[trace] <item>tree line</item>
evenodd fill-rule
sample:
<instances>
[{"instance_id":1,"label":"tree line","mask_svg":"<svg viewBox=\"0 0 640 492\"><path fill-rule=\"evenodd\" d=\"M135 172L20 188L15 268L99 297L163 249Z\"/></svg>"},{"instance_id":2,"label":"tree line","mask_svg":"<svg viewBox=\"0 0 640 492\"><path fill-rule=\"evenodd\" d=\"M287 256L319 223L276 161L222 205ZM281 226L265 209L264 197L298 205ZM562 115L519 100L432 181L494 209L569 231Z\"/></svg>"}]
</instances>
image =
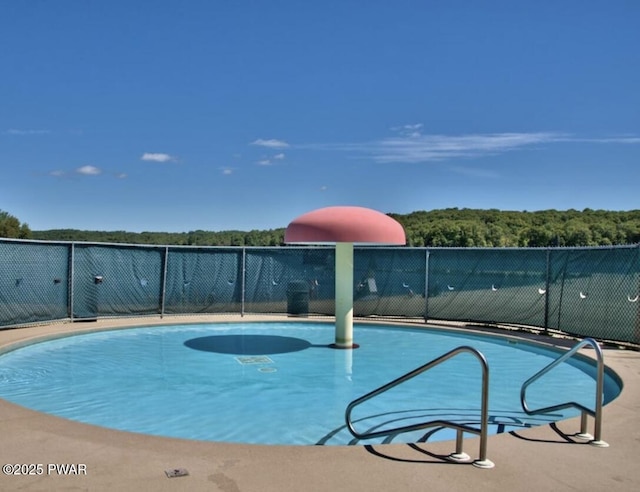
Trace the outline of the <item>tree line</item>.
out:
<instances>
[{"instance_id":1,"label":"tree line","mask_svg":"<svg viewBox=\"0 0 640 492\"><path fill-rule=\"evenodd\" d=\"M419 211L405 215L389 214L404 226L409 246L474 247L542 247L599 246L633 244L640 242L640 210L628 211L612 211L585 209L581 211L573 210L562 211L548 210L534 212L466 209L455 208L429 211Z\"/></svg>"},{"instance_id":2,"label":"tree line","mask_svg":"<svg viewBox=\"0 0 640 492\"><path fill-rule=\"evenodd\" d=\"M404 226L408 246L417 247L529 247L570 246L602 246L640 243L640 210L626 211L578 210L511 211L449 208L429 211L418 211L407 214L388 214ZM61 241L98 242L163 245L232 246L280 246L284 244L285 228L245 231L210 231L200 230L178 233L159 232L93 231L70 229L60 229L32 231L28 226L6 212L0 211L0 237Z\"/></svg>"}]
</instances>

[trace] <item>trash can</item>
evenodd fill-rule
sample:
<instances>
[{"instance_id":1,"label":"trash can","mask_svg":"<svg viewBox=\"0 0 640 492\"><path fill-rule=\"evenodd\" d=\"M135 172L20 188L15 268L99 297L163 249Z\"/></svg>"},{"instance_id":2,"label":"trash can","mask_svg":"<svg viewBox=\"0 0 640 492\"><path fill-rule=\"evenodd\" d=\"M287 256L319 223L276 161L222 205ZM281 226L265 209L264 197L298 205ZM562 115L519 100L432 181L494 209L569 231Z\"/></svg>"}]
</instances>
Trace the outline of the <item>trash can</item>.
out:
<instances>
[{"instance_id":1,"label":"trash can","mask_svg":"<svg viewBox=\"0 0 640 492\"><path fill-rule=\"evenodd\" d=\"M309 287L307 281L293 281L288 284L287 293L287 313L293 315L306 315L309 311Z\"/></svg>"}]
</instances>

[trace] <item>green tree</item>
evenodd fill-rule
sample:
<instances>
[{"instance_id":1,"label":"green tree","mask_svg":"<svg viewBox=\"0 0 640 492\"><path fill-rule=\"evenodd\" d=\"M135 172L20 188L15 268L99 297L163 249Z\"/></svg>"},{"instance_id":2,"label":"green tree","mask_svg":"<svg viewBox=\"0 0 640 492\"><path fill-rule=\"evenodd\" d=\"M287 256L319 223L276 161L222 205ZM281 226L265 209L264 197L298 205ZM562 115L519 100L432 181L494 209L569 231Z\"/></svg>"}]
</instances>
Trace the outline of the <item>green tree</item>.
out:
<instances>
[{"instance_id":1,"label":"green tree","mask_svg":"<svg viewBox=\"0 0 640 492\"><path fill-rule=\"evenodd\" d=\"M6 212L0 210L0 237L26 239L31 238L31 231L26 223L22 223L15 217Z\"/></svg>"},{"instance_id":2,"label":"green tree","mask_svg":"<svg viewBox=\"0 0 640 492\"><path fill-rule=\"evenodd\" d=\"M567 223L565 230L565 242L566 246L586 246L595 245L592 241L592 235L591 230L585 223L578 219L573 219Z\"/></svg>"},{"instance_id":3,"label":"green tree","mask_svg":"<svg viewBox=\"0 0 640 492\"><path fill-rule=\"evenodd\" d=\"M408 247L514 247L583 246L639 243L640 239L640 211L569 210L565 211L547 210L528 212L447 208L428 211L417 211L406 214L388 214L404 226ZM30 232L26 225L16 227L16 218L10 224L11 233L4 232L5 237L32 237L36 239L60 241L120 242L140 244L215 246L279 246L284 244L284 228L272 230L233 231L210 231L198 230L181 233L148 232L136 233L121 231L81 231L69 229ZM6 213L1 217L7 222Z\"/></svg>"}]
</instances>

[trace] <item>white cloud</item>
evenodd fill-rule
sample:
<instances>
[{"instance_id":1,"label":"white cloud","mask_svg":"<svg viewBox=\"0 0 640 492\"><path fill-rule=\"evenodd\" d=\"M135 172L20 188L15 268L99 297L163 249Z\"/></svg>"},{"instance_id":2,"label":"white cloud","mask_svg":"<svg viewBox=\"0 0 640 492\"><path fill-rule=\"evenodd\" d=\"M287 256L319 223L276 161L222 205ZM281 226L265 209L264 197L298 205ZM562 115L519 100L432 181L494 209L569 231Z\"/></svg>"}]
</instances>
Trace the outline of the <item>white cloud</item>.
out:
<instances>
[{"instance_id":1,"label":"white cloud","mask_svg":"<svg viewBox=\"0 0 640 492\"><path fill-rule=\"evenodd\" d=\"M391 130L399 133L404 136L414 138L420 136L422 131L423 125L421 122L416 124L408 124L397 127L393 127Z\"/></svg>"},{"instance_id":2,"label":"white cloud","mask_svg":"<svg viewBox=\"0 0 640 492\"><path fill-rule=\"evenodd\" d=\"M422 123L418 123L416 124L407 124L402 127L404 130L413 131L417 131L422 129L423 125Z\"/></svg>"},{"instance_id":3,"label":"white cloud","mask_svg":"<svg viewBox=\"0 0 640 492\"><path fill-rule=\"evenodd\" d=\"M127 178L128 175L125 173L116 173L115 176L118 179L123 179Z\"/></svg>"},{"instance_id":4,"label":"white cloud","mask_svg":"<svg viewBox=\"0 0 640 492\"><path fill-rule=\"evenodd\" d=\"M253 145L265 147L270 148L285 148L289 147L289 144L281 140L273 139L258 139L250 143Z\"/></svg>"},{"instance_id":5,"label":"white cloud","mask_svg":"<svg viewBox=\"0 0 640 492\"><path fill-rule=\"evenodd\" d=\"M234 170L233 168L224 167L219 169L223 175L229 175L233 174Z\"/></svg>"},{"instance_id":6,"label":"white cloud","mask_svg":"<svg viewBox=\"0 0 640 492\"><path fill-rule=\"evenodd\" d=\"M90 175L97 175L101 174L102 170L97 167L90 165L86 165L76 169L77 174Z\"/></svg>"},{"instance_id":7,"label":"white cloud","mask_svg":"<svg viewBox=\"0 0 640 492\"><path fill-rule=\"evenodd\" d=\"M594 143L611 144L609 143L632 144L640 144L640 137L631 135L626 135L622 136L607 137L589 138L573 138L569 137L562 141Z\"/></svg>"},{"instance_id":8,"label":"white cloud","mask_svg":"<svg viewBox=\"0 0 640 492\"><path fill-rule=\"evenodd\" d=\"M401 163L416 163L442 161L457 158L467 158L498 154L544 144L567 141L569 137L565 134L548 132L535 132L533 133L506 133L484 134L454 135L406 135L382 139L377 141L357 143L335 144L320 144L298 145L298 147L313 150L321 150L340 151L359 154L368 156L377 162L386 163L396 162Z\"/></svg>"},{"instance_id":9,"label":"white cloud","mask_svg":"<svg viewBox=\"0 0 640 492\"><path fill-rule=\"evenodd\" d=\"M56 170L49 172L50 177L51 176L58 177L64 176L66 174L64 171L60 170Z\"/></svg>"},{"instance_id":10,"label":"white cloud","mask_svg":"<svg viewBox=\"0 0 640 492\"><path fill-rule=\"evenodd\" d=\"M171 155L164 153L149 153L146 152L141 156L141 160L146 161L157 162L161 162L161 163L175 160Z\"/></svg>"},{"instance_id":11,"label":"white cloud","mask_svg":"<svg viewBox=\"0 0 640 492\"><path fill-rule=\"evenodd\" d=\"M8 135L26 136L27 135L42 135L52 133L48 130L41 130L29 129L25 130L15 129L9 129L4 132L4 133Z\"/></svg>"},{"instance_id":12,"label":"white cloud","mask_svg":"<svg viewBox=\"0 0 640 492\"><path fill-rule=\"evenodd\" d=\"M273 161L282 160L286 159L285 158L285 154L283 153L279 153L274 155L270 158L265 157L257 162L258 165L264 166L268 166L273 165Z\"/></svg>"},{"instance_id":13,"label":"white cloud","mask_svg":"<svg viewBox=\"0 0 640 492\"><path fill-rule=\"evenodd\" d=\"M411 163L437 161L462 157L478 157L484 155L498 154L535 145L559 141L564 138L562 134L540 132L536 133L517 133L475 134L454 136L446 135L423 135L408 137L399 137L384 139L370 146L369 150L375 160L379 162L402 162Z\"/></svg>"}]
</instances>

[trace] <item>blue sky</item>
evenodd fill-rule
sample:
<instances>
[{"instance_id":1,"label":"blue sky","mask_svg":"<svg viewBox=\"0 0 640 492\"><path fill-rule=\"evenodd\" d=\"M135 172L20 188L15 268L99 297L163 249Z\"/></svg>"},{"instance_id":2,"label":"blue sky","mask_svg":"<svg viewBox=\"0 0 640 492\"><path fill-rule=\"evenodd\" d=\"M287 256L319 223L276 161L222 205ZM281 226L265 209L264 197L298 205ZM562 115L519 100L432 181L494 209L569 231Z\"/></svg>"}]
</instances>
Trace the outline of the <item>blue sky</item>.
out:
<instances>
[{"instance_id":1,"label":"blue sky","mask_svg":"<svg viewBox=\"0 0 640 492\"><path fill-rule=\"evenodd\" d=\"M636 0L440 1L206 1L72 1L0 0L0 208L36 230L56 228L141 231L244 230L284 227L294 218L313 209L334 205L357 205L395 214L451 207L494 208L506 210L583 209L631 210L640 208L640 4Z\"/></svg>"}]
</instances>

